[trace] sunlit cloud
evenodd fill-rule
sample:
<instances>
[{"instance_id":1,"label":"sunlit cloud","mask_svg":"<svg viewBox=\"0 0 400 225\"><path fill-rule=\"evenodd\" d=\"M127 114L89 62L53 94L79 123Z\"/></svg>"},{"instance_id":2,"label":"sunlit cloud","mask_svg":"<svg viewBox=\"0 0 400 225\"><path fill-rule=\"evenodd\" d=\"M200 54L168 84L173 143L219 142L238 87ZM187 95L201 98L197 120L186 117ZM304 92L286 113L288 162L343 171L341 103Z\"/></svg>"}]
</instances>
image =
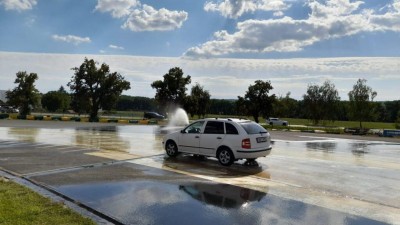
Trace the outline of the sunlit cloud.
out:
<instances>
[{"instance_id":1,"label":"sunlit cloud","mask_svg":"<svg viewBox=\"0 0 400 225\"><path fill-rule=\"evenodd\" d=\"M75 45L78 45L84 43L90 43L91 41L92 40L88 37L81 37L73 35L52 35L52 38L53 40L62 42L71 43Z\"/></svg>"},{"instance_id":2,"label":"sunlit cloud","mask_svg":"<svg viewBox=\"0 0 400 225\"><path fill-rule=\"evenodd\" d=\"M387 31L400 32L400 4L398 0L387 6L387 11L381 15L372 10L366 9L361 10L362 1L338 0L319 1L309 0L306 5L311 11L307 19L295 19L286 16L278 19L256 20L252 19L239 22L237 24L235 32L231 33L225 30L221 30L214 33L212 40L206 42L197 46L189 48L184 54L185 57L191 57L195 58L204 57L219 57L237 53L257 53L280 52L297 52L301 51L306 47L325 40L336 39L357 34L364 32L372 32Z\"/></svg>"},{"instance_id":3,"label":"sunlit cloud","mask_svg":"<svg viewBox=\"0 0 400 225\"><path fill-rule=\"evenodd\" d=\"M136 0L98 0L97 4L95 8L95 11L103 12L104 13L108 12L111 13L112 17L117 18L121 18L129 15L133 9L141 4L140 1Z\"/></svg>"},{"instance_id":4,"label":"sunlit cloud","mask_svg":"<svg viewBox=\"0 0 400 225\"><path fill-rule=\"evenodd\" d=\"M109 45L108 47L112 49L120 50L124 50L124 47L119 46L115 45Z\"/></svg>"},{"instance_id":5,"label":"sunlit cloud","mask_svg":"<svg viewBox=\"0 0 400 225\"><path fill-rule=\"evenodd\" d=\"M2 5L6 10L10 10L23 11L32 9L37 3L37 1L35 0L0 0L0 5Z\"/></svg>"},{"instance_id":6,"label":"sunlit cloud","mask_svg":"<svg viewBox=\"0 0 400 225\"><path fill-rule=\"evenodd\" d=\"M120 27L136 32L151 31L168 31L177 29L181 27L188 17L188 13L184 11L172 11L164 8L158 9L158 10L149 5L143 4L143 5L137 0L120 0L116 1L110 0L98 0L98 3L95 8L95 11L99 11L104 13L107 12L111 14L113 18L121 18L125 20L124 24Z\"/></svg>"},{"instance_id":7,"label":"sunlit cloud","mask_svg":"<svg viewBox=\"0 0 400 225\"><path fill-rule=\"evenodd\" d=\"M205 3L204 8L205 11L214 12L219 12L223 16L229 18L237 18L241 16L246 13L253 13L256 11L270 11L281 12L288 9L291 6L282 0L267 1L265 0L225 0L223 1L210 1Z\"/></svg>"},{"instance_id":8,"label":"sunlit cloud","mask_svg":"<svg viewBox=\"0 0 400 225\"><path fill-rule=\"evenodd\" d=\"M338 58L284 59L225 59L221 58L213 59L190 60L174 57L147 57L112 55L45 54L0 52L0 71L4 74L0 76L0 90L7 90L14 87L15 74L20 71L34 72L38 74L37 88L42 92L58 89L62 85L66 85L73 74L71 68L81 65L85 57L92 58L100 63L105 63L109 65L111 71L116 71L125 77L132 85L132 89L123 94L137 96L154 97L155 92L150 85L154 80L162 80L163 75L167 73L169 69L178 66L183 70L184 74L192 77L192 86L197 82L210 92L212 98L234 99L244 94L250 84L254 84L255 80L269 80L274 88L271 92L281 96L291 91L291 97L301 99L310 83L321 84L327 79L333 82L337 88L342 99L346 101L348 92L359 78L365 78L373 89L378 92L377 100L399 100L397 96L392 94L397 92L400 81L400 58Z\"/></svg>"}]
</instances>

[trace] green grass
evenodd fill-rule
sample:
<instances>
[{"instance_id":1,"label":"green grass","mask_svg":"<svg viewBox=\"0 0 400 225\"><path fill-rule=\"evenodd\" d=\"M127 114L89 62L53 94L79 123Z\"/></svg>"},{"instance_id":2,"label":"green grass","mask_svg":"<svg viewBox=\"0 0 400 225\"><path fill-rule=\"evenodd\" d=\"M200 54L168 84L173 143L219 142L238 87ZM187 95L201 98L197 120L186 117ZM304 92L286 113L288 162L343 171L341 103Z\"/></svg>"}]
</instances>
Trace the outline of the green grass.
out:
<instances>
[{"instance_id":1,"label":"green grass","mask_svg":"<svg viewBox=\"0 0 400 225\"><path fill-rule=\"evenodd\" d=\"M0 224L12 224L25 225L38 224L43 225L50 224L48 225L59 224L57 225L66 224L95 224L93 221L76 213L62 204L52 202L50 199L43 197L27 188L10 181L5 180L0 177Z\"/></svg>"},{"instance_id":2,"label":"green grass","mask_svg":"<svg viewBox=\"0 0 400 225\"><path fill-rule=\"evenodd\" d=\"M115 111L108 114L98 114L103 118L127 118L131 119L138 120L143 118L144 112L142 111ZM354 128L359 127L359 121L337 121L333 122L327 121L324 125L322 122L316 126L333 127L339 127ZM395 123L371 122L362 122L362 126L365 128L374 129L396 129ZM290 125L314 126L311 121L307 119L285 118L280 118L288 121ZM204 117L209 118L239 118L239 116L227 115L208 114ZM197 115L189 118L191 120L195 120L199 119ZM259 119L260 123L265 123L264 119L260 117ZM254 117L248 116L250 117L241 117L243 118L247 118L254 121Z\"/></svg>"},{"instance_id":3,"label":"green grass","mask_svg":"<svg viewBox=\"0 0 400 225\"><path fill-rule=\"evenodd\" d=\"M362 122L362 126L365 128L374 129L396 129L395 127L395 123L372 122ZM359 127L359 122L357 121L336 121L334 122L328 122L325 124L320 124L321 126L334 127L339 127L354 128ZM290 125L297 125L314 126L310 120L304 119L283 118L281 119L286 120L288 121Z\"/></svg>"}]
</instances>

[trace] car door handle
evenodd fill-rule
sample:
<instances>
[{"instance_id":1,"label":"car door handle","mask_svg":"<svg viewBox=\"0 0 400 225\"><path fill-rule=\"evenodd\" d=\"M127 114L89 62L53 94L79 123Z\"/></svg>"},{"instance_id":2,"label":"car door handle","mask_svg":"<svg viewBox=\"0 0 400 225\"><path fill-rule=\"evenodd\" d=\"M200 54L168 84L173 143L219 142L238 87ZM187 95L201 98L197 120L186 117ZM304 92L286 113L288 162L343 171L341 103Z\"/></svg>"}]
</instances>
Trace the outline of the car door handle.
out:
<instances>
[{"instance_id":1,"label":"car door handle","mask_svg":"<svg viewBox=\"0 0 400 225\"><path fill-rule=\"evenodd\" d=\"M195 136L195 138L199 138L199 136Z\"/></svg>"},{"instance_id":2,"label":"car door handle","mask_svg":"<svg viewBox=\"0 0 400 225\"><path fill-rule=\"evenodd\" d=\"M217 139L222 139L222 137L217 137Z\"/></svg>"}]
</instances>

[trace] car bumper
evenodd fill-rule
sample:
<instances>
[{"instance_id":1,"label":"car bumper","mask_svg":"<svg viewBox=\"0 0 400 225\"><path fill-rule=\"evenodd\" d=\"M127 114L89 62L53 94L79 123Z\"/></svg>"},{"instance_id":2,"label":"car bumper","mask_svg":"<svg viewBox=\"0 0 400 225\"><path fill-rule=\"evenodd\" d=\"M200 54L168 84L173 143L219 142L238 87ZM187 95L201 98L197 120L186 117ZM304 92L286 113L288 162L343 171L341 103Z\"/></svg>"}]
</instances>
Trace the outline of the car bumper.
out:
<instances>
[{"instance_id":1,"label":"car bumper","mask_svg":"<svg viewBox=\"0 0 400 225\"><path fill-rule=\"evenodd\" d=\"M234 154L236 159L250 159L255 158L264 157L270 154L272 149L271 145L270 147L262 149L244 149L236 150Z\"/></svg>"}]
</instances>

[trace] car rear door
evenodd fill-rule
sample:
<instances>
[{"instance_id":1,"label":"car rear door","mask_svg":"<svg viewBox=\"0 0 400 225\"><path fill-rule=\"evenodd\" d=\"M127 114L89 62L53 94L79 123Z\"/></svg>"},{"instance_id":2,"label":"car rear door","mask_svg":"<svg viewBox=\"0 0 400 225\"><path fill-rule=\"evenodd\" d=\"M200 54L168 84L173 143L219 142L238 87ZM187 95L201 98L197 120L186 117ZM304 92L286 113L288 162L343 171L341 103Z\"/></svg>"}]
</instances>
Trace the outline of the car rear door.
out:
<instances>
[{"instance_id":1,"label":"car rear door","mask_svg":"<svg viewBox=\"0 0 400 225\"><path fill-rule=\"evenodd\" d=\"M200 139L200 145L199 149L201 154L203 155L214 156L216 155L216 151L220 144L224 139L225 137L224 122L220 121L208 121L204 129L204 131Z\"/></svg>"}]
</instances>

